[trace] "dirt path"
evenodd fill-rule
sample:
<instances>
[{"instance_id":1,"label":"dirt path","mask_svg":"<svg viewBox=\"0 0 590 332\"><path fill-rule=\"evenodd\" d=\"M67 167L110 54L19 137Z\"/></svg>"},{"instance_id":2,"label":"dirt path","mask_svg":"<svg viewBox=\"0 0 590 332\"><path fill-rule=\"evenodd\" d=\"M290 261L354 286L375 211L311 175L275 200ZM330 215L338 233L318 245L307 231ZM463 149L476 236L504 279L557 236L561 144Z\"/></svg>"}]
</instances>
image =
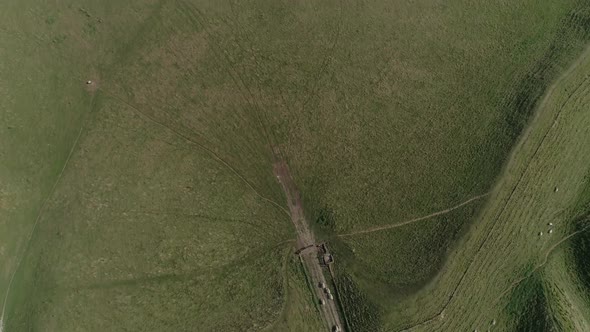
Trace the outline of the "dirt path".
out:
<instances>
[{"instance_id":1,"label":"dirt path","mask_svg":"<svg viewBox=\"0 0 590 332\"><path fill-rule=\"evenodd\" d=\"M472 202L480 199L490 194L489 193L485 193L480 195L473 197L457 205L444 210L439 211L428 215L416 218L399 223L388 225L373 227L368 229L347 233L336 235L339 237L345 237L354 235L370 233L399 227L434 217L445 214L462 207Z\"/></svg>"},{"instance_id":2,"label":"dirt path","mask_svg":"<svg viewBox=\"0 0 590 332\"><path fill-rule=\"evenodd\" d=\"M320 285L321 284L327 285L318 256L318 249L315 245L315 238L313 233L309 228L303 212L303 207L300 195L290 175L288 167L284 161L275 162L273 169L275 174L285 193L292 221L298 234L297 241L297 248L307 248L300 252L300 257L309 276L317 301L324 300L325 304L320 306L320 311L330 330L335 326L344 327L334 300L329 300Z\"/></svg>"}]
</instances>

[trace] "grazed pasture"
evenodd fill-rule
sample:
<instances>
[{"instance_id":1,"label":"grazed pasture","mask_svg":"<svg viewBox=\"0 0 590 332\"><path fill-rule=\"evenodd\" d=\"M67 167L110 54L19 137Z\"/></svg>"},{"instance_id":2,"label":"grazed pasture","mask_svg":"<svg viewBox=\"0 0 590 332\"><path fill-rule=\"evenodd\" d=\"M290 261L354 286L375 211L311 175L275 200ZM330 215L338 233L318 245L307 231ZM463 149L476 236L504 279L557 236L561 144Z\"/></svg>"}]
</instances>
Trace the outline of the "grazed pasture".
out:
<instances>
[{"instance_id":1,"label":"grazed pasture","mask_svg":"<svg viewBox=\"0 0 590 332\"><path fill-rule=\"evenodd\" d=\"M522 320L528 325L535 324L534 315L540 315L549 321L544 324L568 331L582 331L587 329L587 292L580 292L580 270L572 267L571 260L562 251L584 237L590 227L587 217L580 218L580 200L588 184L584 179L590 170L586 143L590 137L587 88L590 69L590 49L588 49L573 66L552 87L539 106L538 113L516 149L500 181L474 227L451 256L438 279L413 300L422 308L423 323L406 325L417 331L487 329L495 319L499 330L516 331ZM538 309L533 305L514 306L519 302L510 296L534 302ZM541 310L541 313L526 313L530 310Z\"/></svg>"},{"instance_id":2,"label":"grazed pasture","mask_svg":"<svg viewBox=\"0 0 590 332\"><path fill-rule=\"evenodd\" d=\"M584 75L590 70L582 53L589 39L590 11L585 1L367 1L175 0L87 1L55 0L43 2L9 0L0 4L0 286L6 330L73 331L168 330L318 330L322 323L299 266L292 259L294 232L283 193L272 171L273 147L278 147L292 171L317 237L329 241L337 260L337 282L349 328L355 331L396 330L412 327L425 330L481 329L495 318L499 331L520 329L515 319L529 303L540 304L530 316L551 314L547 326L583 327L584 305L576 313L562 306L566 298L580 305L586 296L575 289L578 279L587 285L588 275L582 264L587 241L583 229L587 204L585 147L587 122ZM552 235L536 236L549 220L561 222ZM416 220L400 227L388 226Z\"/></svg>"}]
</instances>

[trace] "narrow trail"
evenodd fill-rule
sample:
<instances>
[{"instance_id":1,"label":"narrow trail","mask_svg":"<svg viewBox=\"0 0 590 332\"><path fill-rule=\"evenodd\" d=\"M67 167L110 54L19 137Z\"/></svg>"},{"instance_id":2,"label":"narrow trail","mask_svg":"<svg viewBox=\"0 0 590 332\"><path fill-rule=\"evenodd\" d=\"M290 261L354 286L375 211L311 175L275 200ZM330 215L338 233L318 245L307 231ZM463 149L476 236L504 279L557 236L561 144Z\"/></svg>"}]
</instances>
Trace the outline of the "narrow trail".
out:
<instances>
[{"instance_id":1,"label":"narrow trail","mask_svg":"<svg viewBox=\"0 0 590 332\"><path fill-rule=\"evenodd\" d=\"M552 123L540 140L532 155L529 158L526 167L519 177L511 191L500 212L492 222L490 229L478 248L474 253L470 262L462 274L453 290L447 300L438 313L425 320L397 331L402 332L411 331L419 327L424 326L444 317L444 314L447 308L454 299L456 294L473 264L477 256L490 238L493 230L497 224L497 221L504 212L512 198L517 188L530 168L532 160L534 160L544 142L545 142L551 131L555 127L559 120L563 111L564 107L581 86L580 83L569 95L559 108L557 112L553 117ZM546 91L541 101L537 107L534 115L526 129L524 129L518 142L506 162L507 168L516 161L516 156L530 135L540 116L539 111L543 109L547 104L551 95L552 95L562 81L572 73L573 73L586 57L590 56L590 45L585 50L576 60ZM555 244L555 247L567 239L568 237ZM515 283L522 282L525 278L515 281ZM589 78L587 77L582 84ZM576 234L570 234L571 237ZM550 250L547 254L549 256Z\"/></svg>"},{"instance_id":2,"label":"narrow trail","mask_svg":"<svg viewBox=\"0 0 590 332\"><path fill-rule=\"evenodd\" d=\"M545 253L543 261L535 266L526 276L520 278L515 281L505 290L500 293L500 295L492 302L495 304L499 301L511 290L518 286L520 283L529 278L540 269L544 267L547 263L552 253L561 245L565 242L569 240L573 237L590 229L590 224L577 231L571 233L560 240L550 247Z\"/></svg>"},{"instance_id":3,"label":"narrow trail","mask_svg":"<svg viewBox=\"0 0 590 332\"><path fill-rule=\"evenodd\" d=\"M18 271L27 252L33 236L38 226L40 220L49 202L62 178L72 156L78 144L90 115L86 113L81 122L80 128L61 169L55 181L40 207L36 218L32 228L25 242L24 250L21 256L17 262L16 266L10 277L3 302L0 317L0 332L2 332L3 328L6 306L15 275ZM94 105L96 94L94 94L91 99L89 104L90 112Z\"/></svg>"},{"instance_id":4,"label":"narrow trail","mask_svg":"<svg viewBox=\"0 0 590 332\"><path fill-rule=\"evenodd\" d=\"M338 234L337 237L344 237L375 232L401 227L410 224L445 214L453 211L471 203L472 202L488 196L491 193L487 193L481 194L473 197L459 204L444 210L439 211L428 215L416 218L399 223L388 225L374 227L363 230L347 233L342 234Z\"/></svg>"},{"instance_id":5,"label":"narrow trail","mask_svg":"<svg viewBox=\"0 0 590 332\"><path fill-rule=\"evenodd\" d=\"M310 230L304 214L301 197L290 175L287 164L283 161L279 160L274 165L273 169L275 174L285 193L290 212L291 218L298 235L297 242L297 248L307 248L299 254L305 269L309 275L310 281L312 285L312 290L315 294L316 301L323 299L325 304L320 306L320 311L330 330L335 326L343 328L342 320L335 300L328 299L322 287L319 287L320 284L328 286L318 258L319 251L316 245L314 233Z\"/></svg>"},{"instance_id":6,"label":"narrow trail","mask_svg":"<svg viewBox=\"0 0 590 332\"><path fill-rule=\"evenodd\" d=\"M224 166L249 187L257 196L278 208L288 216L289 216L289 212L281 205L271 199L264 196L242 175L232 166L211 149L172 128L158 121L122 98L102 88L101 91L110 97L126 105L142 117L152 123L171 132L177 136L194 145L204 150L215 160Z\"/></svg>"}]
</instances>

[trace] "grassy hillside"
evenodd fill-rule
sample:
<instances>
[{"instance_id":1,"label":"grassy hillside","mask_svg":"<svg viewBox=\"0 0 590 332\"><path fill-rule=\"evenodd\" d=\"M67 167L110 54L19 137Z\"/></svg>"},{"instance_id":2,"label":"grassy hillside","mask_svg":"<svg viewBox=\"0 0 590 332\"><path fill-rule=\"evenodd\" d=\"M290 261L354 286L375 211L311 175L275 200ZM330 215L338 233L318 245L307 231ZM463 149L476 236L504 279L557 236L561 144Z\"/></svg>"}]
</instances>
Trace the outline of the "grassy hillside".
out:
<instances>
[{"instance_id":1,"label":"grassy hillside","mask_svg":"<svg viewBox=\"0 0 590 332\"><path fill-rule=\"evenodd\" d=\"M122 328L130 330L180 328L197 324L207 329L226 328L240 329L268 325L278 314L284 291L282 283L282 260L290 234L289 221L281 210L259 197L230 171L201 151L169 131L145 120L123 104L104 98L90 120L92 127L85 132L76 150L76 158L71 160L42 216L13 289L14 306L9 308L12 319L7 322L9 328L42 327L58 330L70 330L80 326L83 330ZM82 327L76 317L91 316ZM116 312L122 315L115 322L108 318ZM137 320L124 320L127 315L136 316ZM96 314L97 308L104 308L105 312ZM230 314L233 320L223 319Z\"/></svg>"},{"instance_id":2,"label":"grassy hillside","mask_svg":"<svg viewBox=\"0 0 590 332\"><path fill-rule=\"evenodd\" d=\"M512 328L513 331L541 331L545 332L556 331L548 309L548 305L544 287L541 279L538 274L534 274L529 278L520 283L512 292L508 303L506 309L513 323ZM503 327L504 330L510 330L510 328Z\"/></svg>"},{"instance_id":3,"label":"grassy hillside","mask_svg":"<svg viewBox=\"0 0 590 332\"><path fill-rule=\"evenodd\" d=\"M405 327L414 326L416 331L481 329L486 328L490 321L496 320L500 329L510 329L513 322L501 309L511 303L509 295L522 283L549 267L545 273L547 286L546 299L557 322L569 321L570 326L583 327L586 312L577 313L568 308L568 303L563 301L563 296L574 299L576 284L563 277L557 276L571 274L570 269L558 264L556 268L550 259L584 231L574 227L581 195L586 191L584 178L588 171L589 162L584 151L589 135L588 126L590 118L585 110L589 101L587 91L588 85L587 74L590 70L590 54L587 49L571 68L552 87L540 105L537 116L515 151L497 187L490 196L490 203L484 208L478 221L450 256L439 277L412 299L416 303L415 307L401 308L392 314L392 330L398 330L405 317L415 317ZM460 313L462 320L451 319ZM537 287L534 292L545 292Z\"/></svg>"},{"instance_id":4,"label":"grassy hillside","mask_svg":"<svg viewBox=\"0 0 590 332\"><path fill-rule=\"evenodd\" d=\"M453 331L490 321L495 313L481 302L497 297L511 283L528 272L569 228L557 228L553 236L540 239L534 235L552 218L574 217L564 212L583 189L576 183L588 173L586 159L573 153L585 148L587 118L583 112L585 85L578 89L588 68L586 58L551 91L547 89L583 50L588 38L589 12L586 3L572 0L499 2L479 1L358 1L184 0L80 1L63 0L46 2L6 1L0 5L0 159L0 263L0 298L6 297L4 319L6 330L63 331L183 331L198 328L205 331L317 330L321 324L297 267L289 258L295 236L278 183L272 173L273 149L288 161L303 196L308 215L335 250L344 309L354 330L400 329L434 317L444 305L446 317L462 314L464 320L435 320L417 328ZM515 143L546 93L550 93L509 165L502 170ZM405 222L404 226L368 233L353 233ZM554 297L547 287L546 303L550 307ZM557 182L562 189L558 196L551 193ZM466 308L485 308L464 316ZM561 114L559 125L553 125L554 114Z\"/></svg>"},{"instance_id":5,"label":"grassy hillside","mask_svg":"<svg viewBox=\"0 0 590 332\"><path fill-rule=\"evenodd\" d=\"M293 150L293 164L297 166L314 219L321 219L321 211L331 211L331 226L327 233L346 234L377 226L395 225L453 207L490 190L500 174L502 164L549 86L581 52L588 40L588 7L583 3L514 3L501 5L488 2L470 6L457 2L444 6L408 4L404 11L401 4L391 4L396 10L382 10L383 19L419 11L428 21L416 24L418 13L407 20L400 19L388 20L382 24L392 42L380 40L378 44L389 57L373 49L369 52L353 51L358 43L345 43L330 55L333 70L320 84L325 94L318 93L318 105L303 115L289 145ZM347 260L357 283L386 309L429 281L443 263L445 255L456 239L469 230L470 221L475 220L484 197L449 214L380 233L361 234L344 238L337 252L340 258ZM382 67L384 77L373 78L382 86L372 85L369 69L375 62ZM350 79L343 78L352 67L365 63L363 74ZM408 24L420 32L406 34ZM464 25L450 23L460 16ZM322 129L306 129L305 125L318 127L320 121ZM346 21L343 32L351 27L351 21ZM357 41L352 33L343 39ZM339 53L347 60L340 62Z\"/></svg>"},{"instance_id":6,"label":"grassy hillside","mask_svg":"<svg viewBox=\"0 0 590 332\"><path fill-rule=\"evenodd\" d=\"M235 108L237 101L230 98L233 80L216 62L215 51L193 36L203 31L182 12L181 3L169 4L138 1L134 3L46 3L28 12L26 3L3 4L2 41L11 52L5 56L15 63L2 68L17 82L4 81L9 98L3 116L10 127L1 130L10 140L2 140L2 152L12 163L2 165L2 182L12 184L3 193L2 208L14 214L2 214L3 257L2 296L8 293L4 319L6 330L72 331L77 330L184 330L195 325L207 330L259 330L278 319L286 297L284 260L294 236L289 219L280 203L283 199L269 167L270 149L247 104ZM171 44L173 52L190 52L190 46L205 53L205 57L183 64L181 55L173 59L175 71L153 73L157 67L169 64L170 54L152 54L151 47L160 52L171 51L159 43L185 37L193 42L184 51ZM201 87L203 95L175 89L185 115L177 113L169 89L156 93L152 88L168 89L162 79L191 89ZM204 67L209 76L200 75L185 82L179 75L190 75L186 68ZM8 294L11 274L19 267ZM150 68L142 59L159 62Z\"/></svg>"}]
</instances>

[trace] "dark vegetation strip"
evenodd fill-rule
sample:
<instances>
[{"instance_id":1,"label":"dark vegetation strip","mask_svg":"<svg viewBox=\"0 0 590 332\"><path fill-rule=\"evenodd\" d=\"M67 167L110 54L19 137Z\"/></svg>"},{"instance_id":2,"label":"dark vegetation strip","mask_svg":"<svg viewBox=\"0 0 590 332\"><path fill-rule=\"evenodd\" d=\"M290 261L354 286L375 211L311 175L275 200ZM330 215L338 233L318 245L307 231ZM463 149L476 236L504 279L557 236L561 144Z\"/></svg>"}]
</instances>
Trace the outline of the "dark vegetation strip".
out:
<instances>
[{"instance_id":1,"label":"dark vegetation strip","mask_svg":"<svg viewBox=\"0 0 590 332\"><path fill-rule=\"evenodd\" d=\"M573 259L574 267L576 273L580 279L582 287L586 297L590 300L590 229L588 225L590 214L582 221L575 224L576 230L580 232L579 236L573 239L570 247Z\"/></svg>"},{"instance_id":2,"label":"dark vegetation strip","mask_svg":"<svg viewBox=\"0 0 590 332\"><path fill-rule=\"evenodd\" d=\"M562 25L562 29L558 32L550 46L539 60L534 64L532 69L526 74L517 88L515 94L508 97L505 106L508 111L505 118L505 124L508 133L509 143L513 143L517 140L533 114L539 101L559 73L562 64L570 62L581 44L585 44L590 38L590 8L585 4L583 8L573 11L567 16Z\"/></svg>"},{"instance_id":3,"label":"dark vegetation strip","mask_svg":"<svg viewBox=\"0 0 590 332\"><path fill-rule=\"evenodd\" d=\"M355 331L351 328L350 323L343 304L343 299L342 298L343 294L341 294L340 289L336 280L336 277L333 271L334 267L332 267L329 274L330 278L329 278L331 285L334 290L335 299L339 313L342 318L347 331Z\"/></svg>"},{"instance_id":4,"label":"dark vegetation strip","mask_svg":"<svg viewBox=\"0 0 590 332\"><path fill-rule=\"evenodd\" d=\"M349 331L362 332L372 332L380 330L381 322L381 314L378 307L368 299L366 295L362 292L356 284L351 276L344 272L338 274L335 283L339 296L340 304L346 311L345 321Z\"/></svg>"},{"instance_id":5,"label":"dark vegetation strip","mask_svg":"<svg viewBox=\"0 0 590 332\"><path fill-rule=\"evenodd\" d=\"M528 331L533 332L548 332L554 330L553 321L550 316L547 299L540 274L534 274L534 276L528 279L513 290L508 304L505 309L515 323L513 332L523 332Z\"/></svg>"}]
</instances>

